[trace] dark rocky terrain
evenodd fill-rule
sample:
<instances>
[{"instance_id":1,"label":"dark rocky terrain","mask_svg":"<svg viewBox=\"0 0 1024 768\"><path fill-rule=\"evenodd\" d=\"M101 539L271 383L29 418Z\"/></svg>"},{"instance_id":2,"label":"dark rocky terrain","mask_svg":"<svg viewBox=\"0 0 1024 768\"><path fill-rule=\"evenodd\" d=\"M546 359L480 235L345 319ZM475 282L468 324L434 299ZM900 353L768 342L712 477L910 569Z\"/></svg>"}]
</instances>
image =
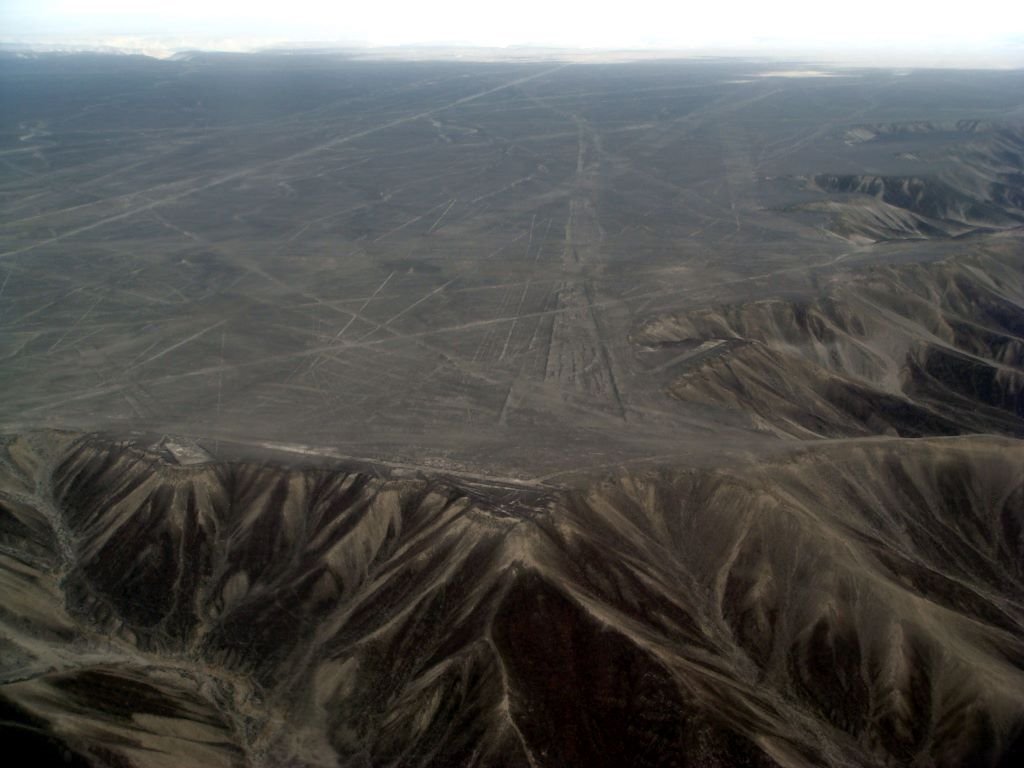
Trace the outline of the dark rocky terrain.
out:
<instances>
[{"instance_id":1,"label":"dark rocky terrain","mask_svg":"<svg viewBox=\"0 0 1024 768\"><path fill-rule=\"evenodd\" d=\"M485 767L1016 766L1024 763L1024 122L1021 72L837 70L818 78L750 62L384 61L331 54L189 56L161 62L134 57L0 54L0 733L35 763L126 768L197 766Z\"/></svg>"},{"instance_id":2,"label":"dark rocky terrain","mask_svg":"<svg viewBox=\"0 0 1024 768\"><path fill-rule=\"evenodd\" d=\"M634 341L654 350L681 350L670 392L679 399L733 407L749 414L753 425L796 437L830 437L887 434L911 437L985 432L1024 437L1024 259L1018 239L993 242L971 255L927 264L873 266L832 276L813 299L770 299L698 310L684 315L655 318L639 329Z\"/></svg>"},{"instance_id":3,"label":"dark rocky terrain","mask_svg":"<svg viewBox=\"0 0 1024 768\"><path fill-rule=\"evenodd\" d=\"M491 499L439 479L394 479L336 468L285 469L240 461L186 468L123 440L37 432L6 444L3 458L4 700L22 743L56 737L83 758L102 764L132 763L414 765L1015 765L1024 754L1024 450L1018 441L985 437L837 445L715 471L668 469L617 475L570 492Z\"/></svg>"},{"instance_id":4,"label":"dark rocky terrain","mask_svg":"<svg viewBox=\"0 0 1024 768\"><path fill-rule=\"evenodd\" d=\"M840 175L822 174L813 177L811 183L820 190L837 198L829 204L840 212L834 230L846 236L868 240L962 236L978 232L1020 226L1024 221L1024 131L1017 127L980 125L974 122L960 122L954 125L921 123L857 128L847 134L854 142L877 141L883 144L937 134L972 136L946 155L941 170L929 176L857 174ZM921 160L916 154L902 153L903 158Z\"/></svg>"}]
</instances>

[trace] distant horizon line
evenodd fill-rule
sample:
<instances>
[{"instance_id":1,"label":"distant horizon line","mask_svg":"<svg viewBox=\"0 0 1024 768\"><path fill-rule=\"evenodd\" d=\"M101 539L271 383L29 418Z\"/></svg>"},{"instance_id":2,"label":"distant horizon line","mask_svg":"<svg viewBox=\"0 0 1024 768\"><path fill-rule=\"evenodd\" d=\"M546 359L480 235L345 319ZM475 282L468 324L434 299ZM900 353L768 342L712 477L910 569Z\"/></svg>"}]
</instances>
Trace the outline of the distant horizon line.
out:
<instances>
[{"instance_id":1,"label":"distant horizon line","mask_svg":"<svg viewBox=\"0 0 1024 768\"><path fill-rule=\"evenodd\" d=\"M501 45L458 42L434 42L383 44L353 40L309 41L266 38L195 37L174 35L158 36L152 35L64 36L21 35L0 39L0 53L91 53L117 55L138 55L164 60L187 54L284 54L349 53L400 59L423 59L428 52L440 60L462 59L483 53L490 62L524 53L538 54L537 59L567 58L593 62L675 58L694 59L715 58L772 62L793 61L851 68L968 68L1003 70L1024 69L1024 40L1008 39L1000 48L989 45L945 51L934 51L912 46L901 49L890 45L837 45L816 47L788 44L681 46L657 45L589 46L556 45L526 42Z\"/></svg>"}]
</instances>

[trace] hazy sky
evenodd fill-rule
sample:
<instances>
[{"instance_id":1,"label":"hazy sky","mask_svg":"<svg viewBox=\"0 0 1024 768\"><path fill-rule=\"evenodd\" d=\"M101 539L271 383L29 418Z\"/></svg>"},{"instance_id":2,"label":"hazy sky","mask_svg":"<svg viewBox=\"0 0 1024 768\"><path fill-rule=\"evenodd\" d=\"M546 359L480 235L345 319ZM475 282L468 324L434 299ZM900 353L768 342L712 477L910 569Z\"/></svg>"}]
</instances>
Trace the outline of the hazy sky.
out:
<instances>
[{"instance_id":1,"label":"hazy sky","mask_svg":"<svg viewBox=\"0 0 1024 768\"><path fill-rule=\"evenodd\" d=\"M106 39L117 36L148 36L202 38L258 38L299 41L342 41L381 45L424 43L453 43L493 46L531 44L571 47L665 47L690 48L797 47L818 49L836 46L953 50L1024 44L1024 1L1015 0L860 0L851 3L822 0L725 0L703 3L660 0L516 0L494 4L473 0L171 0L0 0L0 40L38 36Z\"/></svg>"}]
</instances>

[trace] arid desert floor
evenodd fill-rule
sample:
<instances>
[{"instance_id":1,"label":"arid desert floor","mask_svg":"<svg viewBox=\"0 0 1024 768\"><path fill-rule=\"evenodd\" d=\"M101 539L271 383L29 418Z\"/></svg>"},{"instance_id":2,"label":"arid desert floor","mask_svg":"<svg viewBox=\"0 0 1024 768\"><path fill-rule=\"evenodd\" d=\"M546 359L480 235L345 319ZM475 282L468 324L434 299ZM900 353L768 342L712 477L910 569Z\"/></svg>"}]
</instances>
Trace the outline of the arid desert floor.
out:
<instances>
[{"instance_id":1,"label":"arid desert floor","mask_svg":"<svg viewBox=\"0 0 1024 768\"><path fill-rule=\"evenodd\" d=\"M47 762L122 766L1014 766L1024 758L1024 72L834 68L736 61L399 60L312 53L187 55L164 61L132 56L0 53L0 731Z\"/></svg>"}]
</instances>

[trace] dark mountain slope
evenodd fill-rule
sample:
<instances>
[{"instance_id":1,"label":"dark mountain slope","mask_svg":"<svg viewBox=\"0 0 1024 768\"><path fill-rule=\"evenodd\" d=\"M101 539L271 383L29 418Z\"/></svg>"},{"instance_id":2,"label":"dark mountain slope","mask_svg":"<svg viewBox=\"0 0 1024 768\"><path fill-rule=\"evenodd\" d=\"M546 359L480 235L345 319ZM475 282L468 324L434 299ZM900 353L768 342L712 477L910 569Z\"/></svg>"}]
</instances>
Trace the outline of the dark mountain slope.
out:
<instances>
[{"instance_id":1,"label":"dark mountain slope","mask_svg":"<svg viewBox=\"0 0 1024 768\"><path fill-rule=\"evenodd\" d=\"M990 438L836 445L758 465L620 475L579 490L497 503L441 480L394 479L330 468L304 469L238 462L183 467L129 443L39 432L7 443L3 479L4 686L7 729L25 738L53 739L97 765L167 765L186 756L196 765L807 765L1012 765L1021 750L1024 691L1024 454L1017 443Z\"/></svg>"},{"instance_id":2,"label":"dark mountain slope","mask_svg":"<svg viewBox=\"0 0 1024 768\"><path fill-rule=\"evenodd\" d=\"M1014 238L1003 249L931 263L870 267L838 274L812 300L771 299L701 310L647 321L633 336L634 343L649 348L703 349L675 366L670 391L677 398L744 410L758 427L798 437L894 434L910 437L978 432L1024 435L1024 256Z\"/></svg>"}]
</instances>

